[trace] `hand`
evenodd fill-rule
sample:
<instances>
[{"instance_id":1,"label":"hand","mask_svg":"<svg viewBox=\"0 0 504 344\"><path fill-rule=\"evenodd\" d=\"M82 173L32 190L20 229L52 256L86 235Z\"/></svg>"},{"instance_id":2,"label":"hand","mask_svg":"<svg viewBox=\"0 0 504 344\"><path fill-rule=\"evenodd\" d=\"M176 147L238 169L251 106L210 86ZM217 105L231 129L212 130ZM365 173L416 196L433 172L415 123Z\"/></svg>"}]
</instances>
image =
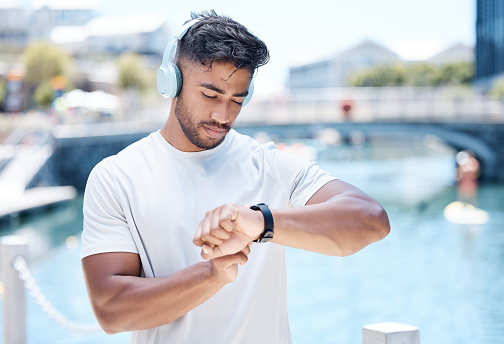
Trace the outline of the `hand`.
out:
<instances>
[{"instance_id":1,"label":"hand","mask_svg":"<svg viewBox=\"0 0 504 344\"><path fill-rule=\"evenodd\" d=\"M203 248L201 255L204 259L211 259L237 253L241 251L252 243L263 232L264 226L264 219L261 213L250 209L248 206L240 206L233 204L226 204L207 212L204 219L200 223L192 243Z\"/></svg>"},{"instance_id":2,"label":"hand","mask_svg":"<svg viewBox=\"0 0 504 344\"><path fill-rule=\"evenodd\" d=\"M238 270L238 264L243 265L248 261L248 257L247 257L250 252L250 247L246 246L243 250L239 252L234 254L212 259L210 261L213 275L220 283L225 284L233 282L237 278Z\"/></svg>"}]
</instances>

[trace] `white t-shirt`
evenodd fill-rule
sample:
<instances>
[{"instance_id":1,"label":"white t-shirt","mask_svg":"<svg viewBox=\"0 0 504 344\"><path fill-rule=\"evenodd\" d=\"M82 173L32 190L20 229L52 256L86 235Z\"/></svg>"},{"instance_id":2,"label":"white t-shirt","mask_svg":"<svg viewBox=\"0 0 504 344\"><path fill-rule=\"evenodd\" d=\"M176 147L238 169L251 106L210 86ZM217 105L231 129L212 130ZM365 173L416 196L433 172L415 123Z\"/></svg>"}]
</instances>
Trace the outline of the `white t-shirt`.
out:
<instances>
[{"instance_id":1,"label":"white t-shirt","mask_svg":"<svg viewBox=\"0 0 504 344\"><path fill-rule=\"evenodd\" d=\"M174 148L157 131L131 145L116 155L105 159L94 168L89 177L84 198L84 230L82 236L82 257L105 252L132 252L140 255L144 277L167 276L201 261L200 248L191 243L199 223L207 211L226 203L249 205L264 202L272 209L302 206L324 185L334 178L317 166L294 155L280 152L272 142L261 146L253 139L231 130L221 144L214 149L198 152L182 152ZM206 302L170 324L153 329L133 332L132 343L193 343L210 342L216 344L245 343L291 343L286 301L286 272L283 246L271 243L253 245L246 265L240 266L237 279L224 287Z\"/></svg>"}]
</instances>

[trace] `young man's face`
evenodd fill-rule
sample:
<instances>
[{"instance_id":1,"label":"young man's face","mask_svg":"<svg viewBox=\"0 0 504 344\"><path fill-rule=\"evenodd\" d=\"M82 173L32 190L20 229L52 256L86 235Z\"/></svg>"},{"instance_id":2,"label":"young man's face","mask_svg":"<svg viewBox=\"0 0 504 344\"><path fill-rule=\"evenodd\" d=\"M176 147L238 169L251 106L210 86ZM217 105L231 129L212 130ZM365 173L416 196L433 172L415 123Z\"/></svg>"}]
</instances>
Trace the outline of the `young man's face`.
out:
<instances>
[{"instance_id":1,"label":"young man's face","mask_svg":"<svg viewBox=\"0 0 504 344\"><path fill-rule=\"evenodd\" d=\"M214 148L222 142L236 119L242 107L242 103L247 95L252 73L245 69L237 69L232 63L213 63L212 68L207 65L202 65L198 63L184 63L181 67L183 78L182 90L175 102L174 112L181 130L176 131L178 149L184 151L199 151Z\"/></svg>"}]
</instances>

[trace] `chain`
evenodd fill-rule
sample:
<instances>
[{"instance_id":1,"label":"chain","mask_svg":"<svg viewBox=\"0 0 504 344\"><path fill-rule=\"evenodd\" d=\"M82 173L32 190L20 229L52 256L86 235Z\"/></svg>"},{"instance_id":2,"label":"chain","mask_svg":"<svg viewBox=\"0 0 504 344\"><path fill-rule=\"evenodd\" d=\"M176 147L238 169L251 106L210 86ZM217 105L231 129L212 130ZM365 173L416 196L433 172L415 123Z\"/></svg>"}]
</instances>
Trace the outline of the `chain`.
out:
<instances>
[{"instance_id":1,"label":"chain","mask_svg":"<svg viewBox=\"0 0 504 344\"><path fill-rule=\"evenodd\" d=\"M30 291L30 294L41 308L50 318L63 327L71 331L87 333L94 333L102 331L98 324L90 325L83 325L70 320L63 315L53 307L42 292L32 276L30 271L27 266L26 261L20 256L18 256L13 259L12 264L14 268L18 273L19 277L23 282L26 289Z\"/></svg>"}]
</instances>

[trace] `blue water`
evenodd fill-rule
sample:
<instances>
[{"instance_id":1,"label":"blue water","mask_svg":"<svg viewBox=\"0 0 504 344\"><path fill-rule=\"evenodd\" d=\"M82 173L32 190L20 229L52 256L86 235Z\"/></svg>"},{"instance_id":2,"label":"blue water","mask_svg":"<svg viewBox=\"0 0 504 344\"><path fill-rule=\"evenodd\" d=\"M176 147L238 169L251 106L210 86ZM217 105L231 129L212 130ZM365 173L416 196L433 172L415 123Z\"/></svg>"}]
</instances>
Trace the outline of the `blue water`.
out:
<instances>
[{"instance_id":1,"label":"blue water","mask_svg":"<svg viewBox=\"0 0 504 344\"><path fill-rule=\"evenodd\" d=\"M330 257L294 249L286 248L288 275L288 307L294 343L336 343L355 344L362 343L362 329L364 325L387 321L394 321L420 327L421 343L463 344L500 343L504 337L504 221L504 185L484 185L479 188L478 205L490 213L490 222L479 226L458 225L448 222L443 215L443 208L457 198L453 180L454 151L438 145L422 146L406 144L402 145L380 143L359 148L344 146L320 150L318 161L323 168L363 189L381 202L389 213L392 229L390 235L380 242L373 244L352 256L344 258ZM13 233L30 238L29 265L36 280L54 306L74 321L91 324L94 320L87 298L79 260L79 248L64 244L67 236L79 237L82 226L81 205L83 199L79 198L70 204L27 219L16 225L0 229L0 236ZM87 335L70 332L56 324L44 314L32 299L28 298L28 343L128 343L129 334L109 336L104 334Z\"/></svg>"}]
</instances>

